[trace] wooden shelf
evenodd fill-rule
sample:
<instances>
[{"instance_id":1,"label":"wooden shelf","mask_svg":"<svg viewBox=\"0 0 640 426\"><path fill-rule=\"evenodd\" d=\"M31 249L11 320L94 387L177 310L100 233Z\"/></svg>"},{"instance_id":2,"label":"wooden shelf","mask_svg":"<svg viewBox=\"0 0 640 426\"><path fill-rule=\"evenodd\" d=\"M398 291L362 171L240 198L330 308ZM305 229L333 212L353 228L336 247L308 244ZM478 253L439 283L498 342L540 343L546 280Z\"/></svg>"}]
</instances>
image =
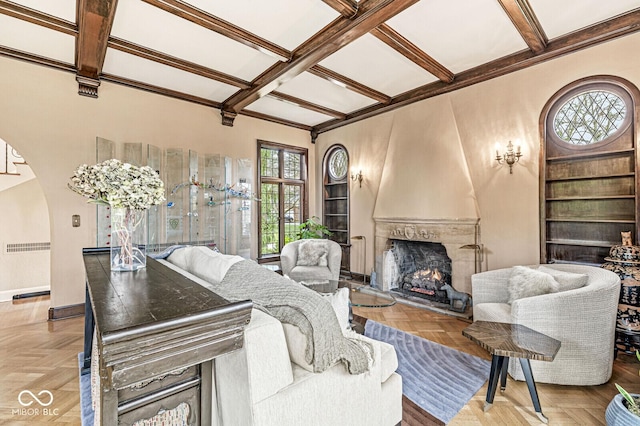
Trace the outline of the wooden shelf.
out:
<instances>
[{"instance_id":1,"label":"wooden shelf","mask_svg":"<svg viewBox=\"0 0 640 426\"><path fill-rule=\"evenodd\" d=\"M547 183L554 182L566 181L585 180L595 180L615 178L626 177L633 177L636 175L633 173L621 173L617 174L596 175L590 176L579 176L565 177L551 178L547 177L546 180Z\"/></svg>"},{"instance_id":2,"label":"wooden shelf","mask_svg":"<svg viewBox=\"0 0 640 426\"><path fill-rule=\"evenodd\" d=\"M331 198L326 198L323 200L328 201L341 201L348 200L348 197L329 197Z\"/></svg>"},{"instance_id":3,"label":"wooden shelf","mask_svg":"<svg viewBox=\"0 0 640 426\"><path fill-rule=\"evenodd\" d=\"M571 162L576 160L606 157L622 156L624 155L635 154L635 150L632 148L628 149L612 150L608 151L598 150L586 153L578 153L568 156L547 157L546 162Z\"/></svg>"},{"instance_id":4,"label":"wooden shelf","mask_svg":"<svg viewBox=\"0 0 640 426\"><path fill-rule=\"evenodd\" d=\"M346 217L350 216L348 214L338 213L325 213L325 217Z\"/></svg>"},{"instance_id":5,"label":"wooden shelf","mask_svg":"<svg viewBox=\"0 0 640 426\"><path fill-rule=\"evenodd\" d=\"M330 232L337 233L347 233L350 231L343 229L329 229Z\"/></svg>"},{"instance_id":6,"label":"wooden shelf","mask_svg":"<svg viewBox=\"0 0 640 426\"><path fill-rule=\"evenodd\" d=\"M334 186L341 185L345 185L348 183L345 181L341 182L331 182L323 184L326 186Z\"/></svg>"},{"instance_id":7,"label":"wooden shelf","mask_svg":"<svg viewBox=\"0 0 640 426\"><path fill-rule=\"evenodd\" d=\"M596 247L600 247L609 248L614 245L619 244L618 242L599 241L577 240L566 240L555 239L551 240L546 240L547 244L564 245L577 246Z\"/></svg>"},{"instance_id":8,"label":"wooden shelf","mask_svg":"<svg viewBox=\"0 0 640 426\"><path fill-rule=\"evenodd\" d=\"M597 219L575 218L546 218L546 222L565 222L596 223L601 223L608 224L606 223L628 224L635 224L635 219Z\"/></svg>"},{"instance_id":9,"label":"wooden shelf","mask_svg":"<svg viewBox=\"0 0 640 426\"><path fill-rule=\"evenodd\" d=\"M546 201L564 201L585 200L600 200L623 199L635 199L635 195L610 195L608 196L575 196L567 197L547 198Z\"/></svg>"}]
</instances>

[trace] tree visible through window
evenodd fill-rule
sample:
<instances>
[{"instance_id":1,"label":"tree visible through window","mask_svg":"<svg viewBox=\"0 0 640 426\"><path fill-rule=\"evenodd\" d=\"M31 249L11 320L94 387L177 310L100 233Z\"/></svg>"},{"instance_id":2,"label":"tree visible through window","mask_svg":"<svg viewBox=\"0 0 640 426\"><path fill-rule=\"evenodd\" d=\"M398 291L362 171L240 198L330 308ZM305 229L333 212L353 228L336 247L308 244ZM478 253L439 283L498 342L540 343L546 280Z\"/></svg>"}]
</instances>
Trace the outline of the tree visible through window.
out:
<instances>
[{"instance_id":1,"label":"tree visible through window","mask_svg":"<svg viewBox=\"0 0 640 426\"><path fill-rule=\"evenodd\" d=\"M602 141L617 131L622 125L626 116L626 105L623 99L614 93L604 90L591 90L574 96L568 100L559 108L553 122L555 134L562 140L573 145L588 145Z\"/></svg>"},{"instance_id":2,"label":"tree visible through window","mask_svg":"<svg viewBox=\"0 0 640 426\"><path fill-rule=\"evenodd\" d=\"M259 229L260 238L259 257L279 254L284 244L296 239L300 224L306 216L307 150L300 148L267 142L259 141L260 198L261 202Z\"/></svg>"}]
</instances>

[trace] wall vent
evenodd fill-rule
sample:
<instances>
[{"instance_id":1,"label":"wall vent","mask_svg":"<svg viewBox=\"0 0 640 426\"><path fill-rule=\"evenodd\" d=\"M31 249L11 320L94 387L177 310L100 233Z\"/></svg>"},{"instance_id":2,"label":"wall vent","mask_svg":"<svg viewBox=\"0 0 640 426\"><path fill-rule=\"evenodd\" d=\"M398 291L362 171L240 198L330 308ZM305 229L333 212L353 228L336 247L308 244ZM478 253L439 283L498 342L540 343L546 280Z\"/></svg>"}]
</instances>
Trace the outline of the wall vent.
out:
<instances>
[{"instance_id":1,"label":"wall vent","mask_svg":"<svg viewBox=\"0 0 640 426\"><path fill-rule=\"evenodd\" d=\"M30 252L43 251L50 251L50 242L39 242L37 243L7 243L5 246L5 253L10 254Z\"/></svg>"}]
</instances>

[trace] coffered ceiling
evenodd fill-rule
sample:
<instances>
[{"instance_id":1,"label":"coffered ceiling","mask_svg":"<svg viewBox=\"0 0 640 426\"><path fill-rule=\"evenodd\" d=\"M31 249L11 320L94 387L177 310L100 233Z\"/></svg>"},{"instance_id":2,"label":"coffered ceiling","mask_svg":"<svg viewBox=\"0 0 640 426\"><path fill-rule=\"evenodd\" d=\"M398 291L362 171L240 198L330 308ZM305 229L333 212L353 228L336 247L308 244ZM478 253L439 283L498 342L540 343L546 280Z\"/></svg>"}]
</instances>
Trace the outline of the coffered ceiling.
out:
<instances>
[{"instance_id":1,"label":"coffered ceiling","mask_svg":"<svg viewBox=\"0 0 640 426\"><path fill-rule=\"evenodd\" d=\"M333 128L520 69L640 30L640 0L296 0L0 0L0 54L76 73L79 95L99 97L101 81L108 81L220 109L222 124L231 125L238 113L309 130L313 136Z\"/></svg>"}]
</instances>

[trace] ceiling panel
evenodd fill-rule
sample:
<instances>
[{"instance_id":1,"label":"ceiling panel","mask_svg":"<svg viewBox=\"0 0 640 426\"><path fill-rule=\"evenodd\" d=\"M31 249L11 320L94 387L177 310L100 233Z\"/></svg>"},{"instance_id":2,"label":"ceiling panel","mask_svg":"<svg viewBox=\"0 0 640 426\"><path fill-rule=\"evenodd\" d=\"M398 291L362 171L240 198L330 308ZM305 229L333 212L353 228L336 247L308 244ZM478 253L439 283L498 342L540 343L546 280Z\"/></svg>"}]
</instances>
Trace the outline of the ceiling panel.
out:
<instances>
[{"instance_id":1,"label":"ceiling panel","mask_svg":"<svg viewBox=\"0 0 640 426\"><path fill-rule=\"evenodd\" d=\"M250 81L278 60L265 54L183 19L141 1L119 1L111 35L183 59Z\"/></svg>"},{"instance_id":2,"label":"ceiling panel","mask_svg":"<svg viewBox=\"0 0 640 426\"><path fill-rule=\"evenodd\" d=\"M20 4L29 8L37 10L56 17L64 19L71 22L76 22L76 0L11 0L15 3Z\"/></svg>"},{"instance_id":3,"label":"ceiling panel","mask_svg":"<svg viewBox=\"0 0 640 426\"><path fill-rule=\"evenodd\" d=\"M199 0L187 0L187 2L200 9L229 22L289 50L293 50L340 15L340 14L320 0L245 0L223 1Z\"/></svg>"},{"instance_id":4,"label":"ceiling panel","mask_svg":"<svg viewBox=\"0 0 640 426\"><path fill-rule=\"evenodd\" d=\"M371 35L366 34L322 61L321 65L372 88L390 96L394 96L419 86L435 81L435 77L388 46Z\"/></svg>"},{"instance_id":5,"label":"ceiling panel","mask_svg":"<svg viewBox=\"0 0 640 426\"><path fill-rule=\"evenodd\" d=\"M430 0L420 2L387 21L389 25L451 71L457 73L527 48L526 44L496 0L458 0L454 2L447 0Z\"/></svg>"},{"instance_id":6,"label":"ceiling panel","mask_svg":"<svg viewBox=\"0 0 640 426\"><path fill-rule=\"evenodd\" d=\"M306 72L280 86L277 91L338 111L346 113L357 110L376 103L376 101L309 73Z\"/></svg>"},{"instance_id":7,"label":"ceiling panel","mask_svg":"<svg viewBox=\"0 0 640 426\"><path fill-rule=\"evenodd\" d=\"M257 112L310 126L315 125L333 119L333 117L303 108L288 102L277 100L266 96L261 98L244 109Z\"/></svg>"},{"instance_id":8,"label":"ceiling panel","mask_svg":"<svg viewBox=\"0 0 640 426\"><path fill-rule=\"evenodd\" d=\"M237 91L235 87L194 74L148 60L113 49L108 48L102 72L165 88L215 101L221 102Z\"/></svg>"},{"instance_id":9,"label":"ceiling panel","mask_svg":"<svg viewBox=\"0 0 640 426\"><path fill-rule=\"evenodd\" d=\"M606 19L620 14L632 9L640 8L640 0L619 0L613 1L591 0L563 0L561 3L556 0L528 0L546 34L550 40L557 37L591 25Z\"/></svg>"},{"instance_id":10,"label":"ceiling panel","mask_svg":"<svg viewBox=\"0 0 640 426\"><path fill-rule=\"evenodd\" d=\"M74 64L75 60L75 37L37 25L13 18L0 14L0 45L48 58L64 62L70 64Z\"/></svg>"}]
</instances>

